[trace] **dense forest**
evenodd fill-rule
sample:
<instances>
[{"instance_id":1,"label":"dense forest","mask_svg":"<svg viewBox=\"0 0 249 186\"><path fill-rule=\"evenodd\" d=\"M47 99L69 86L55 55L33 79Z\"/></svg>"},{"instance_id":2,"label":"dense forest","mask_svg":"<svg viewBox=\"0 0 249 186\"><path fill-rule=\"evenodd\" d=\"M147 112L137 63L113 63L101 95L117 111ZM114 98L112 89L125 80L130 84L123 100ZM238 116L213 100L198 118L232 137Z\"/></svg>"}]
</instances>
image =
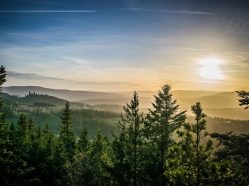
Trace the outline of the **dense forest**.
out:
<instances>
[{"instance_id":1,"label":"dense forest","mask_svg":"<svg viewBox=\"0 0 249 186\"><path fill-rule=\"evenodd\" d=\"M63 108L67 100L59 99L55 97L38 93L32 93L30 92L23 97L14 96L3 92L2 96L4 103L3 107L3 111L5 115L6 122L16 124L18 120L21 113L23 113L27 119L32 118L32 121L38 125L39 127L44 128L47 123L51 131L58 133L60 129L61 120L60 118L62 106ZM83 128L87 128L89 138L93 138L96 134L98 130L102 132L101 133L109 138L113 137L112 133L117 133L118 131L117 123L120 118L120 113L119 108L114 111L109 111L105 109L100 110L96 110L95 106L74 102L70 102L70 107L72 110L71 116L72 120L72 126L74 131L76 135L79 135L80 129ZM232 131L237 134L244 133L249 133L249 120L238 120L207 116L206 118L205 118L208 124L207 129L208 132L216 132L223 133ZM194 116L189 116L187 112L187 122L194 122Z\"/></svg>"},{"instance_id":2,"label":"dense forest","mask_svg":"<svg viewBox=\"0 0 249 186\"><path fill-rule=\"evenodd\" d=\"M207 131L207 121L206 116L199 102L191 106L191 110L194 116L192 120L187 120L186 111L180 111L177 101L173 98L170 85L164 85L158 92L150 110L145 114L140 111L138 93L134 93L129 103L125 104L123 108L124 112L117 122L118 129L112 134L111 138L104 135L99 131L95 135L90 137L86 127L78 128L79 133L75 133L72 116L77 113L73 112L69 102L65 102L64 108L60 114L60 124L57 133L47 125L41 127L34 122L33 118L24 113L20 114L17 123L6 120L6 110L3 106L5 103L1 97L0 108L0 185L101 185L121 185L125 186L132 185L136 186L145 185L249 185L249 134L219 133L211 133ZM242 91L237 93L240 97L239 104L247 109L249 104L249 92ZM0 71L0 87L6 82L7 73L2 65ZM53 104L45 105L41 102L37 102L32 106L39 107L53 107ZM92 111L86 110L84 115L91 115ZM104 113L107 118L114 116ZM91 116L96 117L96 113ZM80 116L79 112L76 117Z\"/></svg>"}]
</instances>

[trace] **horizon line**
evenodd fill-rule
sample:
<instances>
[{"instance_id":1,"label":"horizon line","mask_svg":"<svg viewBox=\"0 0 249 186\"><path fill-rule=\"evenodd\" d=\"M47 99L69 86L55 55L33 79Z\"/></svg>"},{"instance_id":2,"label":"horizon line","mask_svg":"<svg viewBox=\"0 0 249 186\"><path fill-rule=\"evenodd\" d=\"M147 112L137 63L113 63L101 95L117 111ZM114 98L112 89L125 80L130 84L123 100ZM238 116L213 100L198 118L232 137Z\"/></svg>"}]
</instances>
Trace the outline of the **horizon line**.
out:
<instances>
[{"instance_id":1,"label":"horizon line","mask_svg":"<svg viewBox=\"0 0 249 186\"><path fill-rule=\"evenodd\" d=\"M74 89L62 88L54 88L48 87L37 85L9 85L7 86L3 86L3 88L16 87L36 87L48 89L58 90L75 91L80 91L97 92L101 92L106 93L110 92L112 93L116 92L117 93L134 92L134 90L129 91L130 90L124 91L116 91L118 90L112 91L107 91L91 90ZM198 89L194 90L196 89L172 89L172 91L197 91L214 92L235 92L238 90L218 90L220 91L214 90L210 90ZM161 86L159 89L155 90L135 90L135 91L139 93L140 92L153 92L157 91L161 89Z\"/></svg>"}]
</instances>

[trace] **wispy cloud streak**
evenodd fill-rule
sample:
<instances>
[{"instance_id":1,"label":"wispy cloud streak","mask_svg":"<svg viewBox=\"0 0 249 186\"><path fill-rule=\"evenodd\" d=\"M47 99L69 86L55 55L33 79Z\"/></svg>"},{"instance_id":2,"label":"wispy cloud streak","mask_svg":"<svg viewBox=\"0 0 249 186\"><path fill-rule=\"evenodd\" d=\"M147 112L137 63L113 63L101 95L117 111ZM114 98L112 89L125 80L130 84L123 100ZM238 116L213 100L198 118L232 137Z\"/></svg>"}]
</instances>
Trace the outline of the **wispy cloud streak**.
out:
<instances>
[{"instance_id":1,"label":"wispy cloud streak","mask_svg":"<svg viewBox=\"0 0 249 186\"><path fill-rule=\"evenodd\" d=\"M34 79L38 80L36 79L51 80L64 80L62 79L53 77L49 77L40 75L33 73L21 73L12 71L8 71L8 76L11 77L21 79Z\"/></svg>"},{"instance_id":2,"label":"wispy cloud streak","mask_svg":"<svg viewBox=\"0 0 249 186\"><path fill-rule=\"evenodd\" d=\"M95 13L98 11L96 10L0 10L0 13Z\"/></svg>"},{"instance_id":3,"label":"wispy cloud streak","mask_svg":"<svg viewBox=\"0 0 249 186\"><path fill-rule=\"evenodd\" d=\"M135 8L124 8L122 9L134 11L150 12L166 13L169 14L176 14L191 15L213 15L213 13L211 12L198 11L184 10L169 10L151 9Z\"/></svg>"},{"instance_id":4,"label":"wispy cloud streak","mask_svg":"<svg viewBox=\"0 0 249 186\"><path fill-rule=\"evenodd\" d=\"M173 49L180 50L184 50L199 51L212 51L210 49L204 48L198 48L184 47L169 46L165 46L165 48Z\"/></svg>"},{"instance_id":5,"label":"wispy cloud streak","mask_svg":"<svg viewBox=\"0 0 249 186\"><path fill-rule=\"evenodd\" d=\"M8 77L12 77L13 78L26 80L30 79L35 80L47 80L62 81L77 84L97 85L103 85L101 86L108 85L112 85L114 86L122 84L132 85L137 86L137 84L136 83L121 81L105 81L101 82L93 81L81 81L66 79L54 77L44 76L39 74L31 73L23 73L12 71L8 71Z\"/></svg>"}]
</instances>

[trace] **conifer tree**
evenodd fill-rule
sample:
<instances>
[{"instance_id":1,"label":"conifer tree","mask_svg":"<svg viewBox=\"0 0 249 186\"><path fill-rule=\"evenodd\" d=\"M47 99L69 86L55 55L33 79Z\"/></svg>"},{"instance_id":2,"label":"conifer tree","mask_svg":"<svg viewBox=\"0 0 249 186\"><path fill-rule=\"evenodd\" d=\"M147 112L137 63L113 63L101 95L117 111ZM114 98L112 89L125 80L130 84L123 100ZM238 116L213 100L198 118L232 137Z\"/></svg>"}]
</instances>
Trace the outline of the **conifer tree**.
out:
<instances>
[{"instance_id":1,"label":"conifer tree","mask_svg":"<svg viewBox=\"0 0 249 186\"><path fill-rule=\"evenodd\" d=\"M139 109L139 100L138 95L135 91L130 102L126 104L123 108L125 113L122 115L121 120L119 124L119 128L121 132L119 137L115 140L113 145L114 154L116 157L116 166L122 166L119 174L124 176L126 176L119 181L123 184L128 181L129 184L135 186L140 184L140 174L139 176L141 158L142 142L142 129L144 120L142 114Z\"/></svg>"},{"instance_id":2,"label":"conifer tree","mask_svg":"<svg viewBox=\"0 0 249 186\"><path fill-rule=\"evenodd\" d=\"M112 157L113 169L111 169L111 174L113 177L113 178L115 185L125 186L130 184L129 177L130 167L128 163L128 158L126 154L127 150L126 148L127 138L125 130L124 125L119 125L119 136L113 135L114 138L111 145L112 149Z\"/></svg>"},{"instance_id":3,"label":"conifer tree","mask_svg":"<svg viewBox=\"0 0 249 186\"><path fill-rule=\"evenodd\" d=\"M171 182L176 185L180 184L187 185L205 185L210 184L209 172L211 156L213 147L212 146L212 142L209 138L208 140L203 139L209 136L206 130L206 122L205 118L206 116L203 112L200 102L198 102L190 108L195 116L195 123L191 124L187 123L184 124L184 131L178 131L179 136L181 140L171 151L171 156L166 162L166 166L172 171L164 173L171 178Z\"/></svg>"},{"instance_id":4,"label":"conifer tree","mask_svg":"<svg viewBox=\"0 0 249 186\"><path fill-rule=\"evenodd\" d=\"M167 157L167 152L173 143L172 135L178 128L182 126L186 118L185 111L179 113L179 105L177 105L176 100L172 99L171 89L170 85L164 85L161 91L159 91L157 96L154 96L155 100L153 104L152 103L153 109L149 109L149 113L146 118L145 127L144 132L146 137L147 142L151 145L151 157L154 157L155 172L157 172L157 175L154 181L159 185L166 185L167 180L164 175L164 164Z\"/></svg>"},{"instance_id":5,"label":"conifer tree","mask_svg":"<svg viewBox=\"0 0 249 186\"><path fill-rule=\"evenodd\" d=\"M88 146L89 141L88 140L88 133L86 128L82 128L84 129L81 129L80 136L78 142L78 148L79 152L85 152Z\"/></svg>"},{"instance_id":6,"label":"conifer tree","mask_svg":"<svg viewBox=\"0 0 249 186\"><path fill-rule=\"evenodd\" d=\"M2 65L0 68L0 183L3 185L24 185L25 181L24 177L27 173L28 172L26 163L23 159L22 154L23 156L23 149L21 145L19 147L20 141L17 137L15 128L13 124L9 126L6 122L5 119L3 111L2 89L2 85L6 82L6 76L7 76L5 68Z\"/></svg>"},{"instance_id":7,"label":"conifer tree","mask_svg":"<svg viewBox=\"0 0 249 186\"><path fill-rule=\"evenodd\" d=\"M239 95L239 100L240 104L238 105L242 106L245 106L245 109L249 108L249 92L243 91L237 91L238 97Z\"/></svg>"},{"instance_id":8,"label":"conifer tree","mask_svg":"<svg viewBox=\"0 0 249 186\"><path fill-rule=\"evenodd\" d=\"M35 140L35 137L36 133L35 135L36 130L35 132L36 127L31 118L29 118L27 125L27 133L28 137L31 142L34 140Z\"/></svg>"},{"instance_id":9,"label":"conifer tree","mask_svg":"<svg viewBox=\"0 0 249 186\"><path fill-rule=\"evenodd\" d=\"M0 96L3 96L2 95L2 85L6 82L6 78L7 74L5 69L1 64L0 71ZM1 97L0 102L0 109L2 115L2 111L3 103L2 97Z\"/></svg>"},{"instance_id":10,"label":"conifer tree","mask_svg":"<svg viewBox=\"0 0 249 186\"><path fill-rule=\"evenodd\" d=\"M24 144L26 142L27 132L27 124L25 115L22 112L21 115L20 114L19 119L17 123L17 135L20 140L21 141L19 142Z\"/></svg>"},{"instance_id":11,"label":"conifer tree","mask_svg":"<svg viewBox=\"0 0 249 186\"><path fill-rule=\"evenodd\" d=\"M8 165L8 161L10 157L9 157L12 152L10 151L9 146L11 142L9 141L8 140L8 132L7 134L8 128L7 124L4 120L3 106L2 93L2 86L6 80L6 72L4 67L2 65L0 68L0 168L0 182L4 184L5 183L8 181L8 171L7 173Z\"/></svg>"},{"instance_id":12,"label":"conifer tree","mask_svg":"<svg viewBox=\"0 0 249 186\"><path fill-rule=\"evenodd\" d=\"M110 185L110 176L108 171L107 170L108 167L110 167L110 149L109 140L98 131L97 132L97 133L90 145L87 155L89 159L90 169L89 171L91 172L94 179L93 179L91 184L94 185Z\"/></svg>"},{"instance_id":13,"label":"conifer tree","mask_svg":"<svg viewBox=\"0 0 249 186\"><path fill-rule=\"evenodd\" d=\"M6 81L6 72L4 67L2 65L0 68L0 149L3 150L4 150L5 146L4 148L4 143L6 142L7 138L7 122L6 124L5 119L3 111L3 107L2 92L2 86Z\"/></svg>"},{"instance_id":14,"label":"conifer tree","mask_svg":"<svg viewBox=\"0 0 249 186\"><path fill-rule=\"evenodd\" d=\"M206 129L206 120L204 119L206 116L202 111L201 105L198 101L196 104L191 107L192 112L195 114L195 118L196 124L191 125L188 127L186 127L187 130L195 134L195 142L194 147L196 155L196 185L199 186L200 184L200 176L201 178L200 172L203 167L203 165L201 161L205 158L201 157L203 156L203 151L209 151L212 144L211 140L210 142L209 140L205 150L201 144L201 139L207 136L208 134L207 132L203 133Z\"/></svg>"},{"instance_id":15,"label":"conifer tree","mask_svg":"<svg viewBox=\"0 0 249 186\"><path fill-rule=\"evenodd\" d=\"M98 131L96 135L91 142L90 140L88 146L86 153L79 153L75 156L74 160L70 165L67 170L69 173L70 181L70 185L100 185L107 186L112 185L110 175L108 169L111 165L110 154L110 145L109 140Z\"/></svg>"},{"instance_id":16,"label":"conifer tree","mask_svg":"<svg viewBox=\"0 0 249 186\"><path fill-rule=\"evenodd\" d=\"M212 141L209 139L204 145L203 140L203 139L209 135L207 131L206 130L206 122L205 118L206 116L203 112L201 105L198 101L196 104L191 107L191 109L194 115L195 115L195 119L196 123L194 124L187 124L185 125L185 129L188 133L192 133L194 138L194 141L192 141L195 158L195 171L196 169L195 177L196 185L198 186L201 184L205 184L205 176L203 175L207 174L207 170L209 165L208 159L210 158L212 147Z\"/></svg>"},{"instance_id":17,"label":"conifer tree","mask_svg":"<svg viewBox=\"0 0 249 186\"><path fill-rule=\"evenodd\" d=\"M69 159L69 160L72 159L73 156L75 151L75 137L72 126L71 115L72 111L71 111L69 102L66 102L65 106L63 109L61 117L60 137L60 139L62 143L64 151L66 155Z\"/></svg>"}]
</instances>

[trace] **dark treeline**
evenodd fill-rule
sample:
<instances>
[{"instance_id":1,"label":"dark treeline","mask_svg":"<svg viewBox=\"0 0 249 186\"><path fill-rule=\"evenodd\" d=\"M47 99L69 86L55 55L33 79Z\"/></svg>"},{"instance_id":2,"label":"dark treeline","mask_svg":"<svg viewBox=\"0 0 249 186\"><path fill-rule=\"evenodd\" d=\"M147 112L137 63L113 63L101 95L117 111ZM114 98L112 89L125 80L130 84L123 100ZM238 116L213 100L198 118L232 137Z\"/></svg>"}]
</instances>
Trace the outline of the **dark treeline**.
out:
<instances>
[{"instance_id":1,"label":"dark treeline","mask_svg":"<svg viewBox=\"0 0 249 186\"><path fill-rule=\"evenodd\" d=\"M2 108L4 103L0 100L0 181L1 185L44 185L92 185L96 186L113 185L127 186L132 185L136 186L147 185L249 185L249 134L235 135L231 133L221 134L215 133L209 134L206 130L206 117L199 102L190 107L195 117L194 123L187 123L185 111L180 111L177 102L173 99L170 85L164 85L157 95L150 111L145 115L139 111L139 95L135 92L130 102L124 106L124 112L118 124L119 132L110 139L98 132L93 139L89 138L86 128L82 128L79 136L75 135L73 131L70 106L67 102L61 113L61 126L58 134L52 132L47 124L43 129L33 122L31 118L26 118L23 113L16 124L6 122ZM248 94L241 92L241 106L248 107ZM6 73L4 67L0 67L0 86L6 81Z\"/></svg>"}]
</instances>

